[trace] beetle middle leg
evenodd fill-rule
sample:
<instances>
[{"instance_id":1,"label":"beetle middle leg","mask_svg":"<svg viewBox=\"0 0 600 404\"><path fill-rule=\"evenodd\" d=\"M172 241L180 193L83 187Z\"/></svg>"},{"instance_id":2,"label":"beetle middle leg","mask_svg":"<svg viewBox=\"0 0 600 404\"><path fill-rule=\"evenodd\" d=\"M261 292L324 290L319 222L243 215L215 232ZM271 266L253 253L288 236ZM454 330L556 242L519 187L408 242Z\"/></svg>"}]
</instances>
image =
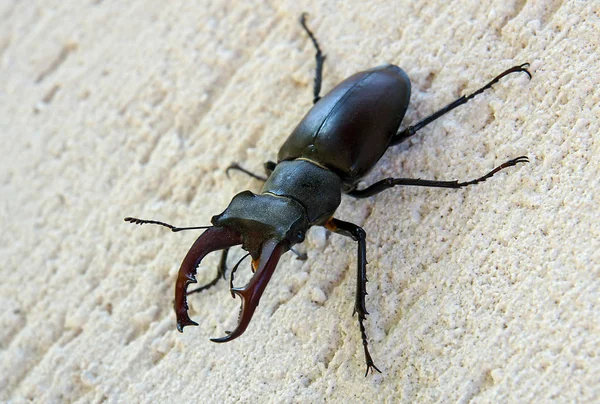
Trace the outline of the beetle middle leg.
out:
<instances>
[{"instance_id":1,"label":"beetle middle leg","mask_svg":"<svg viewBox=\"0 0 600 404\"><path fill-rule=\"evenodd\" d=\"M366 233L362 228L352 223L333 218L330 218L325 225L327 229L336 233L349 237L358 242L357 259L357 286L354 310L353 315L358 313L359 326L363 343L365 359L367 367L365 375L367 377L369 370L373 371L382 372L375 366L368 349L368 342L366 332L364 325L364 321L369 313L366 311L365 296L367 295L366 286L367 281L366 270L367 261L366 256Z\"/></svg>"},{"instance_id":2,"label":"beetle middle leg","mask_svg":"<svg viewBox=\"0 0 600 404\"><path fill-rule=\"evenodd\" d=\"M314 96L313 100L313 104L317 103L321 99L320 94L322 79L322 75L323 67L326 56L322 54L322 52L316 39L314 35L311 31L306 24L306 18L307 14L305 11L301 16L300 21L301 25L308 35L312 42L316 50L316 68L315 75L313 92Z\"/></svg>"},{"instance_id":3,"label":"beetle middle leg","mask_svg":"<svg viewBox=\"0 0 600 404\"><path fill-rule=\"evenodd\" d=\"M412 136L418 131L427 125L456 108L466 103L479 94L490 88L505 76L513 73L522 72L526 73L531 80L532 74L526 69L529 67L529 63L525 63L520 65L511 67L497 76L485 85L471 94L462 96L456 100L418 122L416 124L398 132L392 139L389 146L393 146L403 142Z\"/></svg>"},{"instance_id":4,"label":"beetle middle leg","mask_svg":"<svg viewBox=\"0 0 600 404\"><path fill-rule=\"evenodd\" d=\"M377 194L385 190L399 185L431 187L446 188L451 188L456 189L480 183L485 181L491 177L496 173L504 169L515 165L519 163L529 163L528 156L521 156L514 159L510 160L495 168L483 176L473 180L464 182L460 182L456 180L452 181L440 181L405 178L386 178L371 185L364 189L351 191L346 194L356 198L366 198Z\"/></svg>"}]
</instances>

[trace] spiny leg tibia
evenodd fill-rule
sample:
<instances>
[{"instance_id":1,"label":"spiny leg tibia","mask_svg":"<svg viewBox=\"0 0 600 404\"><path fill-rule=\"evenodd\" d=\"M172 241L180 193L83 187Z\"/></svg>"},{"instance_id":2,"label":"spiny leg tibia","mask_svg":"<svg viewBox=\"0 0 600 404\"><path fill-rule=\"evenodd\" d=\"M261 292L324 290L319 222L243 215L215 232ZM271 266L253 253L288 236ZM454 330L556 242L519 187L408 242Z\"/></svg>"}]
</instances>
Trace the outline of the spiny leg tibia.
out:
<instances>
[{"instance_id":1,"label":"spiny leg tibia","mask_svg":"<svg viewBox=\"0 0 600 404\"><path fill-rule=\"evenodd\" d=\"M375 371L382 373L375 365L368 349L368 340L364 324L368 313L366 309L365 298L367 294L366 287L367 280L366 271L367 260L366 257L366 233L362 228L354 224L337 219L331 217L324 226L331 231L349 237L358 242L357 259L357 285L354 310L353 314L358 314L358 318L364 350L365 360L367 367L365 377L368 375L369 371L373 372Z\"/></svg>"}]
</instances>

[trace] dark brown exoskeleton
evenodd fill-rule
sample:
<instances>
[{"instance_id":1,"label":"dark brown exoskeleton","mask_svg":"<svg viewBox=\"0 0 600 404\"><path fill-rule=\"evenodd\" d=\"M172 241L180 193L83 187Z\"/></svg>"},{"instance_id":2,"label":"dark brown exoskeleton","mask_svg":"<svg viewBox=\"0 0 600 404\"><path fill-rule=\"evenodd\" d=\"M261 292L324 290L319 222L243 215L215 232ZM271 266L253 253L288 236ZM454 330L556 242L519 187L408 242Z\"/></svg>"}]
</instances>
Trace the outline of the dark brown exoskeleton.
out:
<instances>
[{"instance_id":1,"label":"dark brown exoskeleton","mask_svg":"<svg viewBox=\"0 0 600 404\"><path fill-rule=\"evenodd\" d=\"M314 106L300 122L279 151L277 163L266 162L267 179L253 174L234 164L228 168L242 171L265 182L259 195L246 190L236 195L224 212L211 218L213 226L178 228L162 222L128 218L124 220L137 224L152 223L169 227L173 231L207 228L195 242L181 264L175 288L175 307L178 331L189 325L198 325L188 317L187 295L213 286L224 275L228 248L239 244L253 259L254 276L244 288L233 288L233 274L241 261L232 270L231 293L240 296L242 303L238 326L224 337L211 340L215 342L227 342L239 337L246 329L281 256L295 244L302 242L308 229L313 226L323 226L331 231L351 238L358 242L357 273L357 287L354 311L358 316L368 374L369 370L379 370L374 364L369 351L364 322L368 313L365 306L366 286L366 232L358 226L332 217L340 203L342 193L357 198L366 198L398 185L450 188L459 188L485 181L502 169L529 161L524 155L508 161L478 179L466 182L450 181L437 181L403 178L386 178L363 189L357 189L358 181L369 172L389 147L403 142L425 126L489 88L506 75L516 72L525 72L531 79L527 63L510 68L470 95L463 96L412 126L399 130L409 103L411 87L409 78L403 70L393 65L382 66L354 74L336 86L323 99L319 96L325 57L312 33L306 25L304 13L300 21L316 49L316 73L314 85ZM197 282L195 276L198 265L207 254L217 250L223 250L217 277L206 286L187 292L188 284Z\"/></svg>"}]
</instances>

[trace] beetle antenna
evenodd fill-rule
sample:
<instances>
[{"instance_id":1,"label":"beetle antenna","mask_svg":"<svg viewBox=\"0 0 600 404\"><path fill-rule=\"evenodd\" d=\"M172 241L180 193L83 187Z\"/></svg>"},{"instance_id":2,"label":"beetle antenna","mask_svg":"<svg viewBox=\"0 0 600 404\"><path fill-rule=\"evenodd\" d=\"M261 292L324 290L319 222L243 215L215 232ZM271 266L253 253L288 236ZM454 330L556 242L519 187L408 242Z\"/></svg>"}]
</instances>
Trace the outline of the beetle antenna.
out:
<instances>
[{"instance_id":1,"label":"beetle antenna","mask_svg":"<svg viewBox=\"0 0 600 404\"><path fill-rule=\"evenodd\" d=\"M177 232L186 230L190 230L207 229L213 226L184 227L177 227L163 222L151 220L147 220L130 217L125 217L124 221L134 224L142 225L145 224L154 224L163 226L169 228L173 232Z\"/></svg>"}]
</instances>

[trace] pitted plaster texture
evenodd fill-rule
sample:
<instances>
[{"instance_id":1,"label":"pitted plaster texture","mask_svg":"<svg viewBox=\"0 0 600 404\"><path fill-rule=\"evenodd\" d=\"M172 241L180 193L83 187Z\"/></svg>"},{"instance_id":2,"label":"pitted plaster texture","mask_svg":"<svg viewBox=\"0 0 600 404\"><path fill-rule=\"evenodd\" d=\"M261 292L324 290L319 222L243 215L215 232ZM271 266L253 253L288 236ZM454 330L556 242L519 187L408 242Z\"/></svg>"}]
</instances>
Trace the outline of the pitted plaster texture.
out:
<instances>
[{"instance_id":1,"label":"pitted plaster texture","mask_svg":"<svg viewBox=\"0 0 600 404\"><path fill-rule=\"evenodd\" d=\"M444 1L302 2L156 1L4 1L0 8L0 402L147 402L344 402L459 403L598 402L600 385L600 225L600 4L596 1ZM160 220L182 226L205 225L242 189L260 190L260 183L239 173L223 173L232 160L260 173L311 105L315 52L297 20L304 10L325 54L324 92L352 73L389 62L400 65L411 77L413 92L405 123L409 125L514 65L530 61L533 80L516 73L385 154L363 184L392 176L446 180L475 178L508 159L526 154L532 162L505 171L482 184L457 191L408 187L390 190L366 200L344 199L336 216L364 227L368 242L368 332L371 352L382 373L366 377L358 322L351 316L355 289L355 242L314 228L300 249L308 254L306 262L285 254L244 337L224 345L209 342L235 325L239 301L232 300L225 282L190 299L191 316L200 326L176 332L172 293L179 263L199 233L124 224L125 215ZM209 257L199 268L200 283L214 276L218 257ZM245 265L236 279L241 284L250 278Z\"/></svg>"}]
</instances>

